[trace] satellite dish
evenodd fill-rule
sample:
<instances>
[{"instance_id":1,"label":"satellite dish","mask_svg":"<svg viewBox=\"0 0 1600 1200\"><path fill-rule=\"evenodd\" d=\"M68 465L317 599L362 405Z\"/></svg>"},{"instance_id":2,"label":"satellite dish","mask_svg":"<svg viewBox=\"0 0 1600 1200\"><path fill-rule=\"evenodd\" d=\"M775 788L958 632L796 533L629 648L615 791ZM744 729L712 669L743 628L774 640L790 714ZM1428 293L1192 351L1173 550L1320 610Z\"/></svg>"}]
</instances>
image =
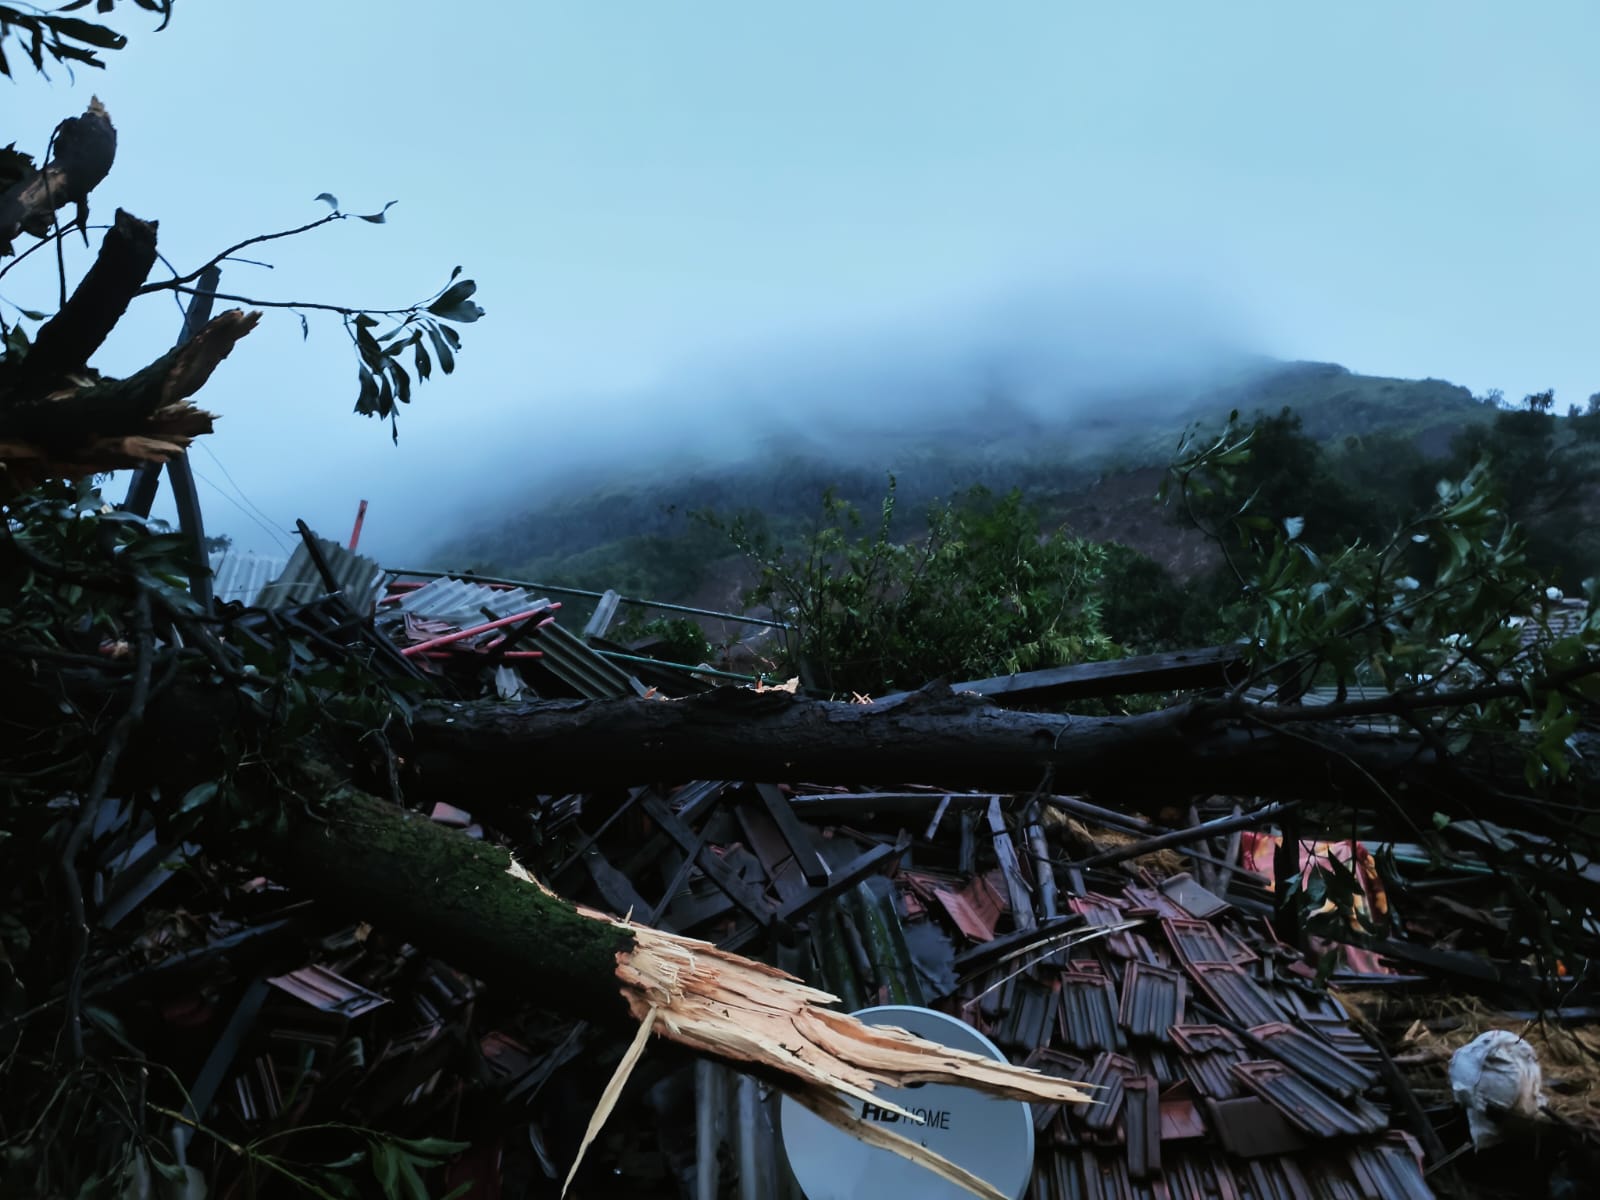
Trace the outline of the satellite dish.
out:
<instances>
[{"instance_id":1,"label":"satellite dish","mask_svg":"<svg viewBox=\"0 0 1600 1200\"><path fill-rule=\"evenodd\" d=\"M884 1099L924 1117L924 1124L917 1125L878 1105L847 1097L858 1118L881 1123L891 1132L917 1142L992 1184L1001 1193L1021 1200L1032 1172L1034 1144L1032 1115L1028 1103L998 1098L954 1085L928 1083L878 1092ZM907 1196L921 1200L970 1200L969 1192L891 1151L871 1146L823 1120L785 1095L780 1106L781 1137L793 1174L809 1200L892 1200ZM926 1040L1003 1062L1008 1061L995 1045L969 1025L943 1013L917 1006L878 1006L852 1014L870 1026L898 1026Z\"/></svg>"}]
</instances>

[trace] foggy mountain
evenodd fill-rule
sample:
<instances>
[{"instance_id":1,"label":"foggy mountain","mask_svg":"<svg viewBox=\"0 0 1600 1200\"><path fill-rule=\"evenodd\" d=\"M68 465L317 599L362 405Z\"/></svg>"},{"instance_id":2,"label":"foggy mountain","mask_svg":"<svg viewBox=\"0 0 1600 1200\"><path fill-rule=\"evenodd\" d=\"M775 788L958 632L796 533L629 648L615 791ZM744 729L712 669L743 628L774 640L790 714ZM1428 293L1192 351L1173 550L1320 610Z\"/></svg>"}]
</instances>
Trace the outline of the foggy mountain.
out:
<instances>
[{"instance_id":1,"label":"foggy mountain","mask_svg":"<svg viewBox=\"0 0 1600 1200\"><path fill-rule=\"evenodd\" d=\"M569 457L531 480L526 472L431 549L429 564L668 599L730 604L737 589L705 587L714 562L729 555L727 542L688 514L758 512L780 530L815 517L824 488L874 513L893 474L902 513L910 522L928 501L980 485L1001 493L1017 487L1047 515L1095 538L1124 541L1181 572L1195 552L1153 503L1156 484L1184 429L1195 422L1219 426L1231 410L1272 413L1291 406L1318 440L1339 440L1381 430L1404 434L1433 452L1443 452L1455 431L1487 413L1466 388L1435 380L1412 381L1361 375L1334 364L1278 361L1238 351L1213 334L1155 341L1126 333L1112 339L1105 322L1064 326L1078 336L1044 337L1037 325L996 326L985 339L905 338L829 346L826 355L767 354L757 366L724 369L627 404L627 413L591 441L600 452ZM1140 352L1151 344L1165 347L1161 355Z\"/></svg>"}]
</instances>

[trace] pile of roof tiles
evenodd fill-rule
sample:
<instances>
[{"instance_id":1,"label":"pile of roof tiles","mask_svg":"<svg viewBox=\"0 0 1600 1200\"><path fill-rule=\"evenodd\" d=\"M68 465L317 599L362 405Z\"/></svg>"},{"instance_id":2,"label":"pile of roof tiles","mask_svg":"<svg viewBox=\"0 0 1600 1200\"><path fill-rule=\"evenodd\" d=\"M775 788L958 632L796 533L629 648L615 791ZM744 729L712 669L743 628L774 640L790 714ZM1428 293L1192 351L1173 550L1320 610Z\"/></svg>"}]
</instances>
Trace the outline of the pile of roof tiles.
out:
<instances>
[{"instance_id":1,"label":"pile of roof tiles","mask_svg":"<svg viewBox=\"0 0 1600 1200\"><path fill-rule=\"evenodd\" d=\"M1186 874L1063 896L1060 913L1038 911L1031 859L1017 855L1008 832L988 837L1012 852L978 853L968 872L960 870L960 835L988 810L1000 814L1000 797L904 793L786 795L775 787L700 783L670 797L630 796L604 838L590 839L557 884L615 911L661 912L661 923L727 945L758 949L757 929L777 934L779 964L841 997L846 1009L882 1003L928 1004L958 1016L990 1036L1013 1060L1105 1089L1094 1107L1040 1108L1033 1197L1430 1197L1417 1144L1394 1124L1377 1071L1378 1053L1357 1034L1337 999L1311 985L1301 956ZM882 822L874 806L902 809L919 797L929 812L952 802L962 811L945 845L912 837L892 818L893 833L867 832ZM796 820L794 813L851 814L852 826ZM641 823L629 831L630 805Z\"/></svg>"},{"instance_id":2,"label":"pile of roof tiles","mask_svg":"<svg viewBox=\"0 0 1600 1200\"><path fill-rule=\"evenodd\" d=\"M1021 974L1005 963L975 974L940 1006L976 1025L1023 1063L1103 1088L1099 1105L1035 1112L1040 1143L1032 1195L1038 1198L1161 1195L1174 1197L1428 1196L1419 1150L1408 1134L1392 1131L1374 1069L1377 1054L1355 1033L1337 1000L1305 986L1267 939L1246 939L1244 928L1222 918L1198 919L1161 888L1130 885L1120 897L1098 894L1071 898L1069 906L1085 923L1118 931L1035 961Z\"/></svg>"}]
</instances>

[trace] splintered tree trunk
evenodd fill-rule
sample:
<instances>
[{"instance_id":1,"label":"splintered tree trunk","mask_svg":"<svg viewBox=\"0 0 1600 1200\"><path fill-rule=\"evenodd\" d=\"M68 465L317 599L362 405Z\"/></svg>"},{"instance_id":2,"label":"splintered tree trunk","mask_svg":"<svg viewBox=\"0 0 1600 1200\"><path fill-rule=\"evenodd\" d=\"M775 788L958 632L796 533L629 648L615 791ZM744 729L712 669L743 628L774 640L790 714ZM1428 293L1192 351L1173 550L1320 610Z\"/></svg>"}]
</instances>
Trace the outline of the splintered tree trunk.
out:
<instances>
[{"instance_id":1,"label":"splintered tree trunk","mask_svg":"<svg viewBox=\"0 0 1600 1200\"><path fill-rule=\"evenodd\" d=\"M694 940L632 924L565 902L531 878L503 849L467 837L370 795L343 789L315 805L315 815L300 815L266 845L274 874L300 889L372 920L468 973L510 990L541 1007L613 1026L637 1028L634 1060L651 1034L766 1075L814 1112L858 1135L912 1159L982 1195L1004 1200L991 1186L910 1141L858 1121L845 1096L890 1106L876 1090L922 1082L957 1084L1000 1096L1047 1102L1089 1102L1091 1097L1075 1084L927 1042L898 1030L868 1026L830 1007L836 1000L780 971Z\"/></svg>"}]
</instances>

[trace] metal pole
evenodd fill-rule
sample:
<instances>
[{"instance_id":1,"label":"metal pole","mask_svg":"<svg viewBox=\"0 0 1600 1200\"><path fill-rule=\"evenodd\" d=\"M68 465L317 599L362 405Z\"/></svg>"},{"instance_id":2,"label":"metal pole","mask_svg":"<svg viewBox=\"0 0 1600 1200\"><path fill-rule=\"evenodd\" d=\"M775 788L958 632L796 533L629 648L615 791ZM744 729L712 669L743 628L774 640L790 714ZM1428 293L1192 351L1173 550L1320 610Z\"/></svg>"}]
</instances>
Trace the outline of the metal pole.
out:
<instances>
[{"instance_id":1,"label":"metal pole","mask_svg":"<svg viewBox=\"0 0 1600 1200\"><path fill-rule=\"evenodd\" d=\"M355 552L357 548L369 502L365 499L361 499L348 547L351 552Z\"/></svg>"},{"instance_id":2,"label":"metal pole","mask_svg":"<svg viewBox=\"0 0 1600 1200\"><path fill-rule=\"evenodd\" d=\"M186 453L180 453L166 464L178 513L180 530L191 538L190 591L203 609L209 610L212 602L211 572L205 546L205 535L198 493ZM201 274L175 345L184 345L210 320L215 294L220 282L220 268L212 265ZM147 462L135 469L122 508L148 518L158 490L162 463Z\"/></svg>"}]
</instances>

